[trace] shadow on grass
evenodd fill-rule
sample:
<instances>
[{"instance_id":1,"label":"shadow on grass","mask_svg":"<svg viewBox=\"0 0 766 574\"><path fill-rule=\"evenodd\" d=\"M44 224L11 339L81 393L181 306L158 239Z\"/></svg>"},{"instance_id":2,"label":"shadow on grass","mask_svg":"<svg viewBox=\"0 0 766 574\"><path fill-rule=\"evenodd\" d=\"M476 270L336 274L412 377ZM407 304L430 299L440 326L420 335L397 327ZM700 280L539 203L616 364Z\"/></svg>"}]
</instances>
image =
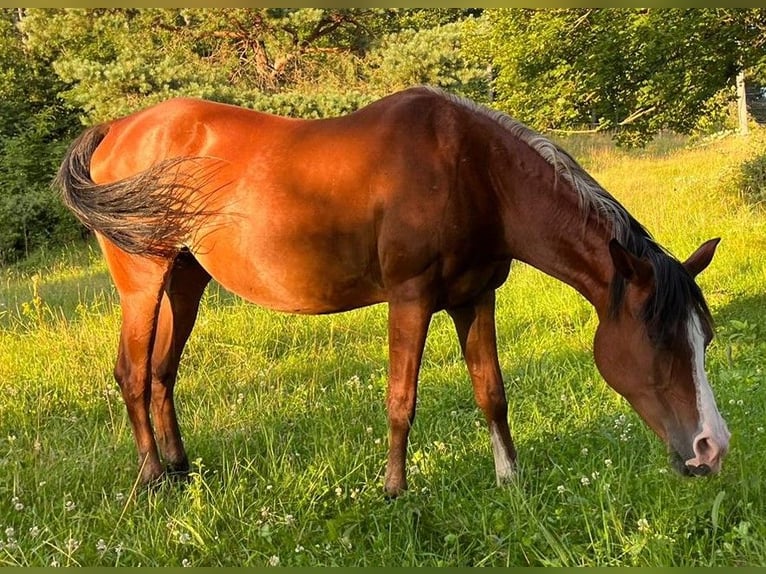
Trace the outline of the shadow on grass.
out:
<instances>
[{"instance_id":1,"label":"shadow on grass","mask_svg":"<svg viewBox=\"0 0 766 574\"><path fill-rule=\"evenodd\" d=\"M762 330L766 325L766 285L763 285L764 292L758 293L736 298L721 308L717 309L714 314L717 324L724 325L731 320L752 322L761 326Z\"/></svg>"}]
</instances>

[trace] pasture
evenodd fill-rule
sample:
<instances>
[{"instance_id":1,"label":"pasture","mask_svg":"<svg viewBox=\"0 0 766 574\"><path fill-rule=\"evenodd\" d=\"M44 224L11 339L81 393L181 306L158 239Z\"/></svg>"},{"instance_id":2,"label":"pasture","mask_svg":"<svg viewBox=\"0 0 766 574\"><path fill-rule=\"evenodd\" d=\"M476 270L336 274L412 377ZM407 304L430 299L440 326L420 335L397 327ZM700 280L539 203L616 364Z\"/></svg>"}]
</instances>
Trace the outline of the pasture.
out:
<instances>
[{"instance_id":1,"label":"pasture","mask_svg":"<svg viewBox=\"0 0 766 574\"><path fill-rule=\"evenodd\" d=\"M707 238L724 238L711 265L698 279L716 319L717 335L707 354L708 373L720 409L732 433L731 450L720 475L707 479L683 479L668 468L663 445L598 374L590 351L597 320L589 304L571 288L519 263L498 295L498 341L520 471L514 484L496 487L489 434L474 397L450 319L439 313L431 325L420 380L418 410L408 453L410 491L392 503L381 494L386 451L385 391L387 358L385 306L377 306L337 315L305 317L278 314L249 305L211 284L181 364L177 394L180 421L194 470L189 485L167 484L153 492L136 487L135 449L127 415L112 374L120 320L119 305L95 243L38 255L24 264L0 270L0 565L243 566L274 565L698 566L766 564L766 462L759 456L766 448L766 212L744 202L734 184L739 165L764 146L760 132L747 139L728 137L693 147L656 145L642 153L626 153L589 139L563 143L674 255L683 259Z\"/></svg>"}]
</instances>

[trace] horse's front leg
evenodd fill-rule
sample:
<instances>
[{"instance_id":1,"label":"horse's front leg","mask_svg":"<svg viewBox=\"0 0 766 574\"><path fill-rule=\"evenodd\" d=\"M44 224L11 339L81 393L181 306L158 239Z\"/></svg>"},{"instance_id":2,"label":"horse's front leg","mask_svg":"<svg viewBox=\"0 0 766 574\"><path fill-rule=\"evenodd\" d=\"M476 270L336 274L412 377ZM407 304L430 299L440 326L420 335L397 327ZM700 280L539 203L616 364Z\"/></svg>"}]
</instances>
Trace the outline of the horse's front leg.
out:
<instances>
[{"instance_id":1,"label":"horse's front leg","mask_svg":"<svg viewBox=\"0 0 766 574\"><path fill-rule=\"evenodd\" d=\"M395 497L407 489L406 470L406 454L409 431L415 417L418 376L427 333L433 310L426 301L391 302L389 306L389 376L387 400L389 435L389 449L384 488L388 496Z\"/></svg>"},{"instance_id":2,"label":"horse's front leg","mask_svg":"<svg viewBox=\"0 0 766 574\"><path fill-rule=\"evenodd\" d=\"M483 411L489 427L495 465L496 477L499 484L512 478L514 474L516 454L508 424L507 413L507 404L497 351L495 319L495 291L489 291L480 296L471 304L448 310L454 322L460 343L473 385L476 402Z\"/></svg>"}]
</instances>

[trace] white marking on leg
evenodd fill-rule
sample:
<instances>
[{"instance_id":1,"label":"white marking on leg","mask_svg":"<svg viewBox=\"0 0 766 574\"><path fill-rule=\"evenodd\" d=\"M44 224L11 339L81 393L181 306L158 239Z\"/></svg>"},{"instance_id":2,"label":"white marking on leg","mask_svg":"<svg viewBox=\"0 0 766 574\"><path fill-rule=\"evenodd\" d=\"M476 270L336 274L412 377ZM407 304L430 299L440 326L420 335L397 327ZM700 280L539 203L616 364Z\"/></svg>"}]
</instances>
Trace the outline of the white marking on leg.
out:
<instances>
[{"instance_id":1,"label":"white marking on leg","mask_svg":"<svg viewBox=\"0 0 766 574\"><path fill-rule=\"evenodd\" d=\"M687 327L689 342L692 353L692 373L696 391L699 420L699 431L696 439L712 442L713 453L697 452L697 440L694 445L694 458L685 462L689 465L696 466L707 463L716 472L720 463L720 455L724 454L728 448L730 433L725 422L719 412L710 386L706 375L704 363L704 336L699 317L696 312L692 312Z\"/></svg>"},{"instance_id":2,"label":"white marking on leg","mask_svg":"<svg viewBox=\"0 0 766 574\"><path fill-rule=\"evenodd\" d=\"M497 483L500 485L510 480L514 475L514 464L507 451L504 443L498 431L495 422L490 423L490 434L495 466Z\"/></svg>"}]
</instances>

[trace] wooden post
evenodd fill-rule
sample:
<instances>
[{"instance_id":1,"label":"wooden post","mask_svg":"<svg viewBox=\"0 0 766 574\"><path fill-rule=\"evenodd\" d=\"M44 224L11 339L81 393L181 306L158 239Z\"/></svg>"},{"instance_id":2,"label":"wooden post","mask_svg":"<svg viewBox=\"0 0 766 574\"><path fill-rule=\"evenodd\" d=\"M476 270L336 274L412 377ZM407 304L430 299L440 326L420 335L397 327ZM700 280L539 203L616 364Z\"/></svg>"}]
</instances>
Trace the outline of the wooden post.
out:
<instances>
[{"instance_id":1,"label":"wooden post","mask_svg":"<svg viewBox=\"0 0 766 574\"><path fill-rule=\"evenodd\" d=\"M749 131L745 83L744 74L743 70L736 75L736 83L738 107L738 113L739 135L748 135Z\"/></svg>"}]
</instances>

